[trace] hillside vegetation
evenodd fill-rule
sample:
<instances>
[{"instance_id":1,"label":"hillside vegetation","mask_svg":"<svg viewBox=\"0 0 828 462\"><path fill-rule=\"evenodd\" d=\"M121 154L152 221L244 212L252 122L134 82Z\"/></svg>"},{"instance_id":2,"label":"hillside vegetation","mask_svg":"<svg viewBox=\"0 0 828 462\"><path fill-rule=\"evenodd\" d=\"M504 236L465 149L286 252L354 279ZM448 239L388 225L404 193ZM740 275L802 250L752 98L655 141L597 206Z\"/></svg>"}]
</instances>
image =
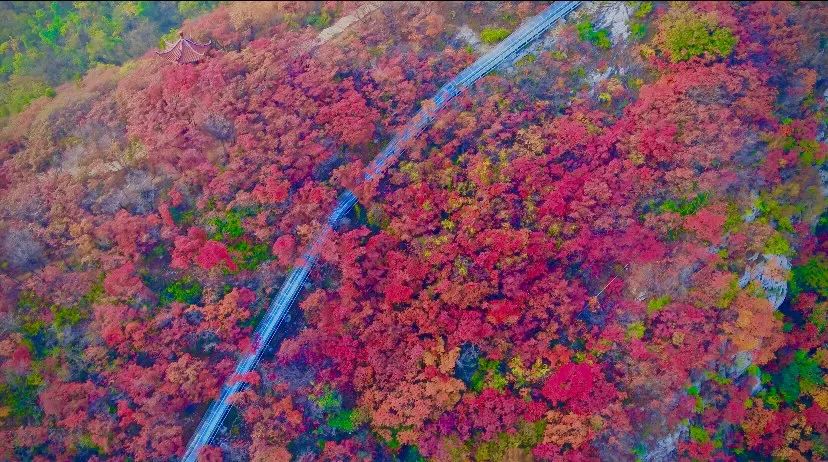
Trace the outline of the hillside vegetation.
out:
<instances>
[{"instance_id":1,"label":"hillside vegetation","mask_svg":"<svg viewBox=\"0 0 828 462\"><path fill-rule=\"evenodd\" d=\"M240 355L253 347L251 333L279 287L344 190L355 191L360 201L327 243L291 315L253 373L231 379L247 382L201 460L819 460L828 457L828 256L826 90L828 7L818 2L605 3L585 5L511 64L484 78L444 109L381 179L364 184L361 171L436 90L545 5L534 2L386 3L319 46L318 33L359 8L358 3L229 2L182 24L187 35L219 44L199 64L176 65L123 48L111 62L97 58L60 66L53 78L30 71L28 85L47 94L7 119L0 139L0 460L176 460ZM155 46L168 25L157 22L148 47ZM80 72L78 81L54 86Z\"/></svg>"},{"instance_id":2,"label":"hillside vegetation","mask_svg":"<svg viewBox=\"0 0 828 462\"><path fill-rule=\"evenodd\" d=\"M118 64L142 54L157 43L160 36L179 26L182 20L208 11L219 2L213 1L128 1L122 2L15 1L0 3L0 22L3 26L3 40L0 44L0 118L19 112L33 100L42 96L54 97L54 86L68 80L81 78L86 71L97 64Z\"/></svg>"}]
</instances>

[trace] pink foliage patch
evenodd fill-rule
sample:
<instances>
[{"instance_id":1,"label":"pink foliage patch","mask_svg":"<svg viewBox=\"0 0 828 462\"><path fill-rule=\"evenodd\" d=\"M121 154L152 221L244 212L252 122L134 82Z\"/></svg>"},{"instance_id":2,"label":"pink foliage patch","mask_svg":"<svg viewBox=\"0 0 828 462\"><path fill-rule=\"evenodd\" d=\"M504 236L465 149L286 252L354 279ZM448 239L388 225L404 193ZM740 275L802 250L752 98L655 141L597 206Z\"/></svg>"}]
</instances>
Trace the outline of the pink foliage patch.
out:
<instances>
[{"instance_id":1,"label":"pink foliage patch","mask_svg":"<svg viewBox=\"0 0 828 462\"><path fill-rule=\"evenodd\" d=\"M198 266L204 269L210 269L224 262L229 269L234 271L237 270L237 266L232 260L225 245L217 241L209 240L204 243L195 259Z\"/></svg>"}]
</instances>

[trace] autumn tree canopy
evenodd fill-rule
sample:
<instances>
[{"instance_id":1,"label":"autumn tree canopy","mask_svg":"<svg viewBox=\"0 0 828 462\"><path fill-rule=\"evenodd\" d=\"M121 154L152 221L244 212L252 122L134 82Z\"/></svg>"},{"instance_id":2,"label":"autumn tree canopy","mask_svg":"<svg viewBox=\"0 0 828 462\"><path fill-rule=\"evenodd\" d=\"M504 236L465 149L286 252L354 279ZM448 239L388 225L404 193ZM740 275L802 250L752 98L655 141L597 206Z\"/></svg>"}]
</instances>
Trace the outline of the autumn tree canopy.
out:
<instances>
[{"instance_id":1,"label":"autumn tree canopy","mask_svg":"<svg viewBox=\"0 0 828 462\"><path fill-rule=\"evenodd\" d=\"M182 27L188 38L217 45L207 58L188 64L168 63L150 55L126 63L114 58L30 104L0 124L0 460L174 460L181 456L196 426L226 379L246 383L201 460L765 460L819 460L828 457L828 333L828 224L825 212L827 7L817 2L640 2L584 6L533 46L455 99L381 176L363 183L365 166L439 88L545 5L532 2L385 3L370 9L351 2L178 2L197 9ZM346 189L360 200L323 244L320 258L254 372L233 376L236 361L261 341L252 335L273 297ZM3 66L19 52L35 67L39 43L73 44L72 33L89 41L85 53L136 56L102 34L94 7L56 2L42 31L15 23L25 38L0 50ZM139 2L123 2L124 34L149 34ZM23 21L19 5L0 10L0 24Z\"/></svg>"}]
</instances>

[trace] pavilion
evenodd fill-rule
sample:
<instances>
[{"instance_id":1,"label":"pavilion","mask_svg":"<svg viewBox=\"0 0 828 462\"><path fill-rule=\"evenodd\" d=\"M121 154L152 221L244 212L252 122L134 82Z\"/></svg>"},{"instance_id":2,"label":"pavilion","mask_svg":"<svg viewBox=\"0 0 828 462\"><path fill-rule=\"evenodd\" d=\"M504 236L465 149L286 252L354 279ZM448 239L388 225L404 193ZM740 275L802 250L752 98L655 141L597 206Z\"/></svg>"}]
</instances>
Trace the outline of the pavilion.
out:
<instances>
[{"instance_id":1,"label":"pavilion","mask_svg":"<svg viewBox=\"0 0 828 462\"><path fill-rule=\"evenodd\" d=\"M160 52L156 50L156 54L171 62L182 64L195 62L201 59L209 49L211 42L209 41L203 44L196 42L189 38L185 38L183 32L179 32L179 38L175 43L171 44L167 42L167 49Z\"/></svg>"}]
</instances>

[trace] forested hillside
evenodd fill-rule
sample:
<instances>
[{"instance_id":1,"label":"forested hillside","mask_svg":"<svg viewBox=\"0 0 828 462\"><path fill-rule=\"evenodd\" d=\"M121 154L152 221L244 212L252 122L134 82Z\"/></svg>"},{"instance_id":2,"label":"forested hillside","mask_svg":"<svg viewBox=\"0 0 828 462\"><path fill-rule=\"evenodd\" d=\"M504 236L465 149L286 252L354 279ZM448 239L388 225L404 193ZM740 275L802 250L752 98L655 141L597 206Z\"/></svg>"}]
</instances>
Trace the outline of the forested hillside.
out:
<instances>
[{"instance_id":1,"label":"forested hillside","mask_svg":"<svg viewBox=\"0 0 828 462\"><path fill-rule=\"evenodd\" d=\"M828 7L818 2L589 3L514 59L457 97L378 180L363 182L363 169L435 91L549 3L527 2L377 2L359 21L352 16L364 2L183 2L59 3L38 6L0 5L0 24L18 27L2 46L4 91L23 80L56 90L21 104L5 98L0 151L0 460L177 460L225 379L247 382L201 460L820 460L828 457L828 237L826 143ZM231 378L238 356L256 347L252 332L288 273L345 190L354 191L360 200L326 243L298 301L254 373ZM187 36L215 46L195 64L172 64L144 51L158 47L160 37L190 15L181 28ZM72 39L84 44L60 55ZM23 20L50 14L51 23Z\"/></svg>"},{"instance_id":2,"label":"forested hillside","mask_svg":"<svg viewBox=\"0 0 828 462\"><path fill-rule=\"evenodd\" d=\"M97 64L121 64L126 60L140 55L158 43L160 37L178 27L183 19L204 13L216 5L217 1L127 1L123 2L14 1L0 3L0 23L3 27L3 36L0 45L0 118L22 111L33 99L43 96L55 96L54 87L64 81L81 78L86 71Z\"/></svg>"}]
</instances>

